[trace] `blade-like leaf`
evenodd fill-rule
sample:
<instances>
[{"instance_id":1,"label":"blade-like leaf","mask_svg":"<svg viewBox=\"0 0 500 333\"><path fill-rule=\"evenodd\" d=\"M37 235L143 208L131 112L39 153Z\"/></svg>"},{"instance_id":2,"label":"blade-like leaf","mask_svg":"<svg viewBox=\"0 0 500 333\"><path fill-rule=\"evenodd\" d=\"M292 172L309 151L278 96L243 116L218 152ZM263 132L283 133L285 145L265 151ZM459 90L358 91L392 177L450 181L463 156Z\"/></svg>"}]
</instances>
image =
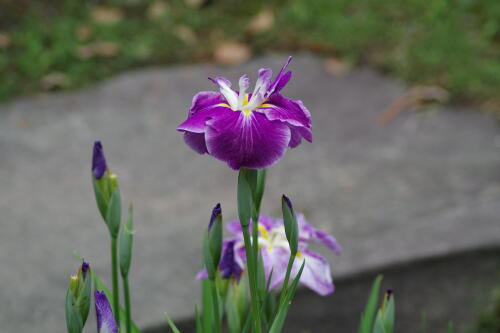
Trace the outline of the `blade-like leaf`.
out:
<instances>
[{"instance_id":1,"label":"blade-like leaf","mask_svg":"<svg viewBox=\"0 0 500 333\"><path fill-rule=\"evenodd\" d=\"M198 310L198 307L195 303L195 319L196 329L196 333L203 333L202 319L200 314Z\"/></svg>"},{"instance_id":2,"label":"blade-like leaf","mask_svg":"<svg viewBox=\"0 0 500 333\"><path fill-rule=\"evenodd\" d=\"M166 312L164 313L165 319L166 319L169 326L173 332L174 333L180 333L179 329L178 329L174 323L170 318Z\"/></svg>"},{"instance_id":3,"label":"blade-like leaf","mask_svg":"<svg viewBox=\"0 0 500 333\"><path fill-rule=\"evenodd\" d=\"M305 260L304 260L300 269L297 275L288 289L284 303L280 304L280 308L277 314L269 331L269 333L280 333L284 325L285 320L292 300L294 296L301 276L305 265Z\"/></svg>"},{"instance_id":4,"label":"blade-like leaf","mask_svg":"<svg viewBox=\"0 0 500 333\"><path fill-rule=\"evenodd\" d=\"M236 302L235 287L233 286L229 286L229 294L227 298L226 303L227 322L231 333L241 333L241 320L239 316L239 313Z\"/></svg>"},{"instance_id":5,"label":"blade-like leaf","mask_svg":"<svg viewBox=\"0 0 500 333\"><path fill-rule=\"evenodd\" d=\"M376 310L377 303L382 277L380 274L376 278L372 286L368 300L365 308L362 314L361 319L360 325L358 333L371 333L372 331L374 317Z\"/></svg>"}]
</instances>

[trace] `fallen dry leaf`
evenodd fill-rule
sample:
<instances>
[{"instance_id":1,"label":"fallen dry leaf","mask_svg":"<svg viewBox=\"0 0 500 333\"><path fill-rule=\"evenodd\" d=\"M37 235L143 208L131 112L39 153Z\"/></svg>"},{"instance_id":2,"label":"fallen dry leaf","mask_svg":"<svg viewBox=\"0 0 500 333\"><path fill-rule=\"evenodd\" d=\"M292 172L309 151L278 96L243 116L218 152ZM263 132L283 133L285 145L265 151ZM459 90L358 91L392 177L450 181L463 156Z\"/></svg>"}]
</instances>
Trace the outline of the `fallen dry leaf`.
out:
<instances>
[{"instance_id":1,"label":"fallen dry leaf","mask_svg":"<svg viewBox=\"0 0 500 333\"><path fill-rule=\"evenodd\" d=\"M175 34L176 36L187 44L192 44L196 42L196 36L192 29L189 27L184 25L180 25L175 28Z\"/></svg>"},{"instance_id":2,"label":"fallen dry leaf","mask_svg":"<svg viewBox=\"0 0 500 333\"><path fill-rule=\"evenodd\" d=\"M205 0L185 0L186 5L193 8L199 8L207 1Z\"/></svg>"},{"instance_id":3,"label":"fallen dry leaf","mask_svg":"<svg viewBox=\"0 0 500 333\"><path fill-rule=\"evenodd\" d=\"M79 27L78 27L76 31L76 35L78 39L78 40L83 41L88 40L92 34L93 32L93 28L87 25L83 25Z\"/></svg>"},{"instance_id":4,"label":"fallen dry leaf","mask_svg":"<svg viewBox=\"0 0 500 333\"><path fill-rule=\"evenodd\" d=\"M446 103L449 99L449 93L444 88L437 86L417 86L410 89L385 109L383 113L379 117L377 122L382 126L387 124L397 117L400 113L406 109L420 106L426 103L433 102Z\"/></svg>"},{"instance_id":5,"label":"fallen dry leaf","mask_svg":"<svg viewBox=\"0 0 500 333\"><path fill-rule=\"evenodd\" d=\"M96 42L81 46L77 48L77 54L79 58L85 59L90 58L94 56L99 56L110 57L118 55L119 51L119 47L116 43L103 41L98 41Z\"/></svg>"},{"instance_id":6,"label":"fallen dry leaf","mask_svg":"<svg viewBox=\"0 0 500 333\"><path fill-rule=\"evenodd\" d=\"M340 60L336 58L330 57L324 60L324 67L325 71L332 75L336 76L340 76L344 75L348 73L352 70L352 64L346 61Z\"/></svg>"},{"instance_id":7,"label":"fallen dry leaf","mask_svg":"<svg viewBox=\"0 0 500 333\"><path fill-rule=\"evenodd\" d=\"M10 46L11 42L11 40L8 34L3 32L0 32L0 48L3 49L4 49Z\"/></svg>"},{"instance_id":8,"label":"fallen dry leaf","mask_svg":"<svg viewBox=\"0 0 500 333\"><path fill-rule=\"evenodd\" d=\"M70 82L70 81L69 77L65 74L61 72L52 72L42 77L41 82L42 86L44 90L51 90L59 88L63 88L69 86Z\"/></svg>"},{"instance_id":9,"label":"fallen dry leaf","mask_svg":"<svg viewBox=\"0 0 500 333\"><path fill-rule=\"evenodd\" d=\"M249 46L243 43L227 41L219 44L216 48L214 54L214 58L216 63L229 66L232 66L244 63L251 57L251 50Z\"/></svg>"},{"instance_id":10,"label":"fallen dry leaf","mask_svg":"<svg viewBox=\"0 0 500 333\"><path fill-rule=\"evenodd\" d=\"M124 15L123 11L117 8L107 7L97 7L93 9L92 9L90 14L93 20L98 23L107 24L113 24L118 22L122 20Z\"/></svg>"},{"instance_id":11,"label":"fallen dry leaf","mask_svg":"<svg viewBox=\"0 0 500 333\"><path fill-rule=\"evenodd\" d=\"M147 9L146 14L149 19L157 19L163 17L167 12L169 8L167 3L163 1L154 1Z\"/></svg>"},{"instance_id":12,"label":"fallen dry leaf","mask_svg":"<svg viewBox=\"0 0 500 333\"><path fill-rule=\"evenodd\" d=\"M274 23L274 13L269 9L263 9L251 20L248 26L248 31L253 34L256 34L261 33L267 31L272 28L272 27Z\"/></svg>"}]
</instances>

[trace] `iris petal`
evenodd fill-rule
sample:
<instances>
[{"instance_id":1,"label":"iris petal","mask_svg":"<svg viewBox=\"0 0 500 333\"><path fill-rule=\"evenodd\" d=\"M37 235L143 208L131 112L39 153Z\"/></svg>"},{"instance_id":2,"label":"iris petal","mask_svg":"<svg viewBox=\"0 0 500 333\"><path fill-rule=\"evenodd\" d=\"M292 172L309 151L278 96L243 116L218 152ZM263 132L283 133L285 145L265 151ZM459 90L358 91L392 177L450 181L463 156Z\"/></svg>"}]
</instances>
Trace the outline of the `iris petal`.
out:
<instances>
[{"instance_id":1,"label":"iris petal","mask_svg":"<svg viewBox=\"0 0 500 333\"><path fill-rule=\"evenodd\" d=\"M305 265L300 280L300 282L304 284L309 288L321 295L326 296L334 291L334 286L332 281L330 268L327 260L319 254L305 249L298 258L294 261L292 272L292 276L296 276L302 264L302 260L305 260Z\"/></svg>"},{"instance_id":2,"label":"iris petal","mask_svg":"<svg viewBox=\"0 0 500 333\"><path fill-rule=\"evenodd\" d=\"M233 112L226 112L222 115L213 118L207 122L208 126L206 131L205 137L209 153L216 158L227 163L232 169L237 170L241 168L249 168L256 169L268 167L278 161L284 154L290 140L291 133L289 127L278 121L271 122L261 113L253 112L247 115L239 111Z\"/></svg>"}]
</instances>

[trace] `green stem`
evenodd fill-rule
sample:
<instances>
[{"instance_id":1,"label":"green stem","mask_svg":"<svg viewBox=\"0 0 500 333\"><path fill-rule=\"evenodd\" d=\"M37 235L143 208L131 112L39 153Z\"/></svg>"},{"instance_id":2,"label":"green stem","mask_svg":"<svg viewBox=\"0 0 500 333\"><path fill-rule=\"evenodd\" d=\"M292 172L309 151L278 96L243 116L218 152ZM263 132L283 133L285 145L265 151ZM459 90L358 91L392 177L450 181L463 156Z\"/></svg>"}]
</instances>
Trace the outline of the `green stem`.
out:
<instances>
[{"instance_id":1,"label":"green stem","mask_svg":"<svg viewBox=\"0 0 500 333\"><path fill-rule=\"evenodd\" d=\"M284 281L282 285L282 288L280 298L278 305L279 310L282 306L284 302L286 294L287 288L288 290L288 285L292 267L293 267L293 263L295 259L296 254L291 254L288 262L287 269Z\"/></svg>"},{"instance_id":2,"label":"green stem","mask_svg":"<svg viewBox=\"0 0 500 333\"><path fill-rule=\"evenodd\" d=\"M216 285L214 280L210 280L210 287L212 296L213 310L214 318L215 332L217 333L221 333L221 320L219 312L219 305L217 291Z\"/></svg>"},{"instance_id":3,"label":"green stem","mask_svg":"<svg viewBox=\"0 0 500 333\"><path fill-rule=\"evenodd\" d=\"M117 251L118 253L117 244L117 237L111 237L111 245L112 267L112 282L113 300L113 304L114 316L116 321L118 325L120 325L119 304L119 289L118 272L118 268Z\"/></svg>"},{"instance_id":4,"label":"green stem","mask_svg":"<svg viewBox=\"0 0 500 333\"><path fill-rule=\"evenodd\" d=\"M245 248L247 259L248 272L250 288L253 323L255 333L260 333L262 332L258 299L258 294L256 280L256 272L254 264L254 260L252 250L252 246L251 244L248 225L242 228L244 238Z\"/></svg>"},{"instance_id":5,"label":"green stem","mask_svg":"<svg viewBox=\"0 0 500 333\"><path fill-rule=\"evenodd\" d=\"M125 315L126 315L125 319L126 329L126 333L130 333L132 332L131 321L131 311L130 296L129 289L128 276L122 276L123 286L125 305Z\"/></svg>"}]
</instances>

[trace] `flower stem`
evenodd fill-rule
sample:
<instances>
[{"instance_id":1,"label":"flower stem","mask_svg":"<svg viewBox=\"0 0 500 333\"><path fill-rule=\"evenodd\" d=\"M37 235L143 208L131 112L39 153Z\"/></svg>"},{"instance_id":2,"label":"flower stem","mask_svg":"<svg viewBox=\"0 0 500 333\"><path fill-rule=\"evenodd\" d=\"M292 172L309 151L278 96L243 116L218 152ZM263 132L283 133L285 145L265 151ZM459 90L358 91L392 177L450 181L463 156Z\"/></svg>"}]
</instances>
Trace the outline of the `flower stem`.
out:
<instances>
[{"instance_id":1,"label":"flower stem","mask_svg":"<svg viewBox=\"0 0 500 333\"><path fill-rule=\"evenodd\" d=\"M117 237L111 237L111 246L112 268L112 282L113 300L113 304L114 316L116 321L118 325L120 325L119 302L119 286L118 275L117 244Z\"/></svg>"},{"instance_id":2,"label":"flower stem","mask_svg":"<svg viewBox=\"0 0 500 333\"><path fill-rule=\"evenodd\" d=\"M247 262L249 279L251 299L252 312L254 331L256 333L260 333L262 332L259 307L258 294L256 280L256 272L254 264L255 262L252 251L252 246L250 238L249 229L248 225L242 228L243 232Z\"/></svg>"},{"instance_id":3,"label":"flower stem","mask_svg":"<svg viewBox=\"0 0 500 333\"><path fill-rule=\"evenodd\" d=\"M214 280L210 280L210 287L212 295L213 310L215 331L217 333L221 333L221 320L219 312L219 305L217 291L216 285Z\"/></svg>"},{"instance_id":4,"label":"flower stem","mask_svg":"<svg viewBox=\"0 0 500 333\"><path fill-rule=\"evenodd\" d=\"M131 311L130 296L129 289L128 276L122 276L123 286L125 305L125 315L126 333L130 333L132 332L131 321Z\"/></svg>"}]
</instances>

